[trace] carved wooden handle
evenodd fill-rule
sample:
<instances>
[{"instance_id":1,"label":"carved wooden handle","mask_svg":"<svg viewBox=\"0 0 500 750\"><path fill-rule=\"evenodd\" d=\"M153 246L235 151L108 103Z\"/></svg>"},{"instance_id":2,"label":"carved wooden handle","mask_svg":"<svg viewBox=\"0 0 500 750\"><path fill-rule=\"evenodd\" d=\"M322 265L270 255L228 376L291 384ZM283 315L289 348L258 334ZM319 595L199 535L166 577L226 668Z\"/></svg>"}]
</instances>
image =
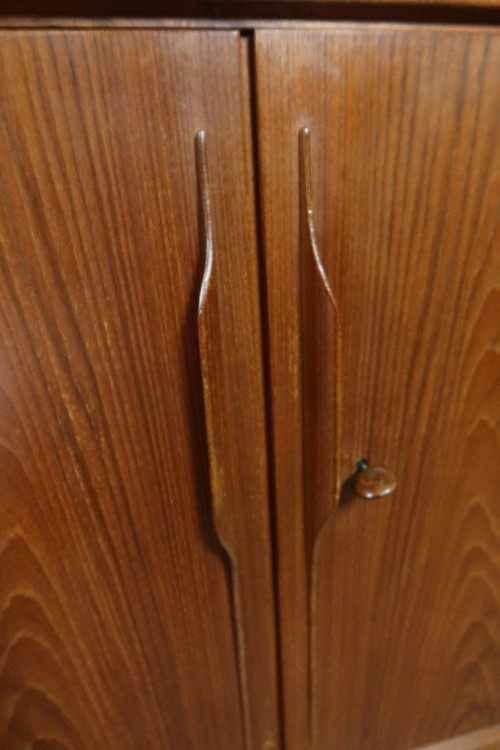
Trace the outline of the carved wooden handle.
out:
<instances>
[{"instance_id":1,"label":"carved wooden handle","mask_svg":"<svg viewBox=\"0 0 500 750\"><path fill-rule=\"evenodd\" d=\"M302 383L303 459L304 529L307 570L309 649L309 715L311 744L315 747L315 693L317 689L314 666L316 658L315 637L316 590L314 585L317 556L321 533L338 502L340 484L339 461L341 391L340 386L340 327L338 310L319 252L316 239L313 210L309 128L303 128L299 134L300 241L301 275L301 337Z\"/></svg>"},{"instance_id":2,"label":"carved wooden handle","mask_svg":"<svg viewBox=\"0 0 500 750\"><path fill-rule=\"evenodd\" d=\"M338 502L340 481L339 472L340 405L341 396L340 383L340 328L338 310L319 252L315 234L311 178L310 137L309 128L303 128L299 134L299 154L301 281L301 323L303 431L304 488L306 529L306 546L310 557L318 535Z\"/></svg>"},{"instance_id":3,"label":"carved wooden handle","mask_svg":"<svg viewBox=\"0 0 500 750\"><path fill-rule=\"evenodd\" d=\"M195 144L202 237L205 254L205 265L200 290L198 306L198 334L208 448L213 517L219 538L228 551L231 546L230 529L225 528L222 520L224 500L223 489L225 485L220 455L224 441L224 427L218 416L222 409L217 409L217 399L222 397L221 384L215 376L221 358L219 333L220 325L217 289L213 283L213 237L208 169L206 154L206 137L204 131L199 131L196 136Z\"/></svg>"},{"instance_id":4,"label":"carved wooden handle","mask_svg":"<svg viewBox=\"0 0 500 750\"><path fill-rule=\"evenodd\" d=\"M246 277L238 263L229 274L232 263L224 255L224 234L213 225L212 193L209 174L205 131L199 131L195 141L201 238L205 261L198 306L198 337L210 478L212 514L217 536L228 554L230 566L231 601L235 639L237 647L240 696L243 715L246 750L278 746L276 693L274 685L276 671L275 654L274 601L269 533L268 494L263 394L260 390L260 369L255 360L255 350L241 345L241 339L253 347L255 342L242 331L240 340L235 334L247 321L238 319L236 308L243 304L248 311L248 298L238 294L236 283ZM252 410L245 408L250 398L254 398Z\"/></svg>"},{"instance_id":5,"label":"carved wooden handle","mask_svg":"<svg viewBox=\"0 0 500 750\"><path fill-rule=\"evenodd\" d=\"M321 534L340 498L340 423L341 401L341 332L338 308L320 256L316 239L313 210L309 128L303 128L299 134L300 234L301 280L301 340L302 374L303 464L304 526L308 583L309 671L309 714L311 747L318 745L318 730L315 695L320 688L316 681L315 665L318 660L315 617L317 608L315 578L321 547ZM359 466L353 482L355 493L366 498L381 497L394 491L396 481L393 475L383 468L369 468L365 458L364 464Z\"/></svg>"},{"instance_id":6,"label":"carved wooden handle","mask_svg":"<svg viewBox=\"0 0 500 750\"><path fill-rule=\"evenodd\" d=\"M310 157L310 134L308 128L303 128L299 134L301 221L301 278L302 342L304 473L304 495L306 503L306 547L311 560L316 539L338 501L340 484L339 463L341 388L340 358L341 340L339 312L318 249L314 225ZM380 467L368 467L367 463L354 475L353 486L356 495L366 498L376 498L391 494L396 488L396 479L391 472Z\"/></svg>"}]
</instances>

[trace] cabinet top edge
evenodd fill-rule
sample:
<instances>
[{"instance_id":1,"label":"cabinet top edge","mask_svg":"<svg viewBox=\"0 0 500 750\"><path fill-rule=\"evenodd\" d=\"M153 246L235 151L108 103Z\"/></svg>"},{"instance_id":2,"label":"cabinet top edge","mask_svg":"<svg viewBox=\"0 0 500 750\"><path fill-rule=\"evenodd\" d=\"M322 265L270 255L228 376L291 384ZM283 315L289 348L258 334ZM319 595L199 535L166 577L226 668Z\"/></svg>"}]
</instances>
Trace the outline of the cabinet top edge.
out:
<instances>
[{"instance_id":1,"label":"cabinet top edge","mask_svg":"<svg viewBox=\"0 0 500 750\"><path fill-rule=\"evenodd\" d=\"M407 31L413 33L420 31L449 32L496 32L500 32L500 27L486 19L484 23L476 23L471 25L465 21L435 22L423 20L345 20L295 20L213 19L141 18L105 18L20 17L0 17L0 31L19 31L38 30L42 31L121 30L209 30L242 31L264 31L268 32L288 30L293 31L356 31L361 30L365 32L388 31Z\"/></svg>"}]
</instances>

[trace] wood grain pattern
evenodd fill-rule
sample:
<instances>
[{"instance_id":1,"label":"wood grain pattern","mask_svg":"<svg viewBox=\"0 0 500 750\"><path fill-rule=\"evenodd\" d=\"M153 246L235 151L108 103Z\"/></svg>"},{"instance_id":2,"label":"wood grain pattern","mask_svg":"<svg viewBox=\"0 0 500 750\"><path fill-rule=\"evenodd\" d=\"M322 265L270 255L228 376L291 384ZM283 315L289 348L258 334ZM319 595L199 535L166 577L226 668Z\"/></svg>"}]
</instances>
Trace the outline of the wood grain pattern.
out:
<instances>
[{"instance_id":1,"label":"wood grain pattern","mask_svg":"<svg viewBox=\"0 0 500 750\"><path fill-rule=\"evenodd\" d=\"M231 560L231 574L246 733L247 748L276 748L277 729L273 735L270 726L263 724L258 711L259 703L251 693L255 688L262 689L262 677L266 677L266 663L262 663L262 638L273 644L273 606L270 558L271 548L264 550L255 547L253 540L256 533L267 539L269 532L269 519L262 511L262 503L265 509L266 494L263 478L267 476L265 453L255 439L262 439L265 432L263 424L259 433L246 429L249 413L264 414L263 402L254 399L249 386L249 403L236 398L235 385L242 376L234 366L234 350L237 340L233 335L241 332L229 329L224 319L224 290L218 284L218 257L214 247L210 184L205 131L198 131L196 139L197 166L205 252L205 268L201 284L198 309L198 331L209 459L213 517L218 536ZM268 670L267 679L271 680L276 673Z\"/></svg>"},{"instance_id":2,"label":"wood grain pattern","mask_svg":"<svg viewBox=\"0 0 500 750\"><path fill-rule=\"evenodd\" d=\"M301 369L303 437L304 487L305 506L304 510L306 554L311 565L315 543L338 501L339 487L340 398L341 392L339 375L341 338L337 306L321 258L315 235L310 154L310 129L304 128L299 132L300 230L300 259Z\"/></svg>"},{"instance_id":3,"label":"wood grain pattern","mask_svg":"<svg viewBox=\"0 0 500 750\"><path fill-rule=\"evenodd\" d=\"M323 266L315 234L310 153L311 134L308 128L302 128L298 135L300 214L300 328L302 419L303 441L302 445L304 516L304 536L307 584L309 661L308 677L309 685L308 705L310 734L315 730L313 716L317 692L322 689L315 681L316 670L314 666L317 605L315 594L317 589L315 579L317 550L323 530L330 519L339 497L340 400L341 396L340 379L341 337L337 306Z\"/></svg>"},{"instance_id":4,"label":"wood grain pattern","mask_svg":"<svg viewBox=\"0 0 500 750\"><path fill-rule=\"evenodd\" d=\"M0 325L0 739L5 750L42 747L90 750L137 748L234 750L247 747L241 706L248 703L255 733L252 748L273 748L277 740L274 648L262 376L249 125L246 52L237 33L128 31L22 32L0 33ZM231 396L234 405L228 430L245 438L233 448L251 479L250 503L241 502L247 549L239 561L241 580L250 578L256 607L243 625L251 668L246 680L239 674L228 560L215 535L211 515L201 380L197 344L197 300L204 262L199 233L194 138L201 126L213 133L207 150L213 167L215 242L220 252L221 321L233 344Z\"/></svg>"},{"instance_id":5,"label":"wood grain pattern","mask_svg":"<svg viewBox=\"0 0 500 750\"><path fill-rule=\"evenodd\" d=\"M357 30L256 32L258 127L264 250L266 261L285 726L287 750L307 748L307 625L306 560L300 541L304 534L301 388L294 362L300 361L299 318L299 206L296 133L305 123L311 128L315 227L324 265L339 307L343 337L341 474L346 481L362 456L397 473L396 494L373 503L346 495L322 539L317 575L316 681L323 687L317 701L315 750L334 747L338 750L403 750L481 728L500 720L500 291L499 234L500 158L498 134L500 114L500 33L418 27L387 30L361 25Z\"/></svg>"}]
</instances>

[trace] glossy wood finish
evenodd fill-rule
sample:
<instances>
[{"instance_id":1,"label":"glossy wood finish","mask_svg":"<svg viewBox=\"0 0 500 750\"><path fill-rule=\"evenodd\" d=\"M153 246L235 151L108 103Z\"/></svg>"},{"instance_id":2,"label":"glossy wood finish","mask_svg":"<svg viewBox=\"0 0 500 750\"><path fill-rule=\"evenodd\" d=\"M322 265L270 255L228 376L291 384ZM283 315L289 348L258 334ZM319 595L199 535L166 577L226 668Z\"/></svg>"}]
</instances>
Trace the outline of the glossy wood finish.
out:
<instances>
[{"instance_id":1,"label":"glossy wood finish","mask_svg":"<svg viewBox=\"0 0 500 750\"><path fill-rule=\"evenodd\" d=\"M340 402L341 396L340 379L341 337L337 306L318 249L314 224L314 214L310 157L310 131L306 127L299 132L300 230L300 301L301 323L299 335L302 352L301 365L303 434L305 543L307 555L312 558L315 543L338 501L339 485Z\"/></svg>"},{"instance_id":2,"label":"glossy wood finish","mask_svg":"<svg viewBox=\"0 0 500 750\"><path fill-rule=\"evenodd\" d=\"M229 326L226 318L228 310L238 313L238 286L228 288L219 281L221 264L219 256L225 247L214 247L212 194L207 157L207 134L201 130L196 137L197 162L205 253L205 268L201 285L198 308L198 330L209 456L213 517L218 536L230 558L234 611L243 702L245 712L247 748L277 748L277 704L272 692L267 700L261 690L267 690L266 679L271 687L276 676L275 660L270 658L274 644L274 601L272 595L270 529L267 500L264 407L261 383L262 377L262 363L257 356L253 361L248 358L247 341L257 318L240 319L237 326ZM245 263L244 257L231 256L232 263ZM255 539L267 540L268 548L255 543Z\"/></svg>"},{"instance_id":3,"label":"glossy wood finish","mask_svg":"<svg viewBox=\"0 0 500 750\"><path fill-rule=\"evenodd\" d=\"M453 739L427 746L417 750L500 750L500 726L496 725L487 729L458 737Z\"/></svg>"},{"instance_id":4,"label":"glossy wood finish","mask_svg":"<svg viewBox=\"0 0 500 750\"><path fill-rule=\"evenodd\" d=\"M315 684L313 658L316 651L314 640L317 629L315 622L317 609L315 576L317 550L322 532L329 520L339 498L340 382L341 337L337 306L323 266L316 240L310 156L311 135L308 128L302 128L298 136L300 215L300 329L298 333L302 354L300 361L302 392L294 395L302 397L303 463L304 540L307 587L306 595L308 611L307 637L309 642L308 673L310 704L314 707L316 692L322 687Z\"/></svg>"},{"instance_id":5,"label":"glossy wood finish","mask_svg":"<svg viewBox=\"0 0 500 750\"><path fill-rule=\"evenodd\" d=\"M362 26L354 30L256 32L258 131L264 254L266 265L285 733L286 749L403 750L493 724L500 720L500 422L500 323L499 204L500 34L496 31L415 28L386 29ZM315 698L312 742L308 741L307 566L303 543L304 519L301 367L299 258L300 230L297 131L306 124L312 132L312 173L317 243L339 308L343 336L341 476L347 481L360 458L393 469L399 480L395 494L374 502L354 499L345 483L341 505L323 534L317 560L317 651L312 657L321 691Z\"/></svg>"},{"instance_id":6,"label":"glossy wood finish","mask_svg":"<svg viewBox=\"0 0 500 750\"><path fill-rule=\"evenodd\" d=\"M362 470L357 471L353 479L353 490L355 494L365 499L374 499L386 496L393 493L397 485L395 476L390 472L382 467L368 467Z\"/></svg>"},{"instance_id":7,"label":"glossy wood finish","mask_svg":"<svg viewBox=\"0 0 500 750\"><path fill-rule=\"evenodd\" d=\"M278 746L276 690L261 351L251 157L246 47L235 32L2 32L0 33L0 322L0 736L4 748L135 749L270 749ZM243 609L233 608L229 562L215 535L212 518L197 332L197 307L204 260L200 234L194 138L201 126L212 134L206 150L211 166L220 327L224 353L231 343L231 360L222 364L231 380L226 427L241 484L231 484L232 499L240 514L239 548L233 551L243 589ZM236 629L246 649L247 674L238 669ZM248 608L248 590L256 600Z\"/></svg>"}]
</instances>

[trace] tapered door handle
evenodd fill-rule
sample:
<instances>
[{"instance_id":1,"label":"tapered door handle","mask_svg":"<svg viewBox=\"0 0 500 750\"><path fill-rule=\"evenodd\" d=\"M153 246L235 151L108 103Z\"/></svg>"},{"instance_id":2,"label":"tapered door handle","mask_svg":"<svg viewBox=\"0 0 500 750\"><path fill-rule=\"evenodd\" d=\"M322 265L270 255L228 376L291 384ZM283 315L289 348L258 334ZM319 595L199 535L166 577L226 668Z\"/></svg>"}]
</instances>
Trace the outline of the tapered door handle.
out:
<instances>
[{"instance_id":1,"label":"tapered door handle","mask_svg":"<svg viewBox=\"0 0 500 750\"><path fill-rule=\"evenodd\" d=\"M339 501L340 493L340 427L341 393L340 382L341 336L338 309L318 247L315 229L311 166L311 141L309 128L302 128L299 134L300 260L301 340L301 366L303 438L302 455L304 498L304 543L307 571L309 651L309 712L311 747L317 747L316 726L314 713L316 702L313 698L321 689L314 683L315 641L317 604L316 600L315 573L321 535Z\"/></svg>"},{"instance_id":2,"label":"tapered door handle","mask_svg":"<svg viewBox=\"0 0 500 750\"><path fill-rule=\"evenodd\" d=\"M392 494L396 487L397 483L395 475L390 471L381 467L371 467L367 465L358 470L353 479L353 488L356 495L368 499L374 499L386 496Z\"/></svg>"},{"instance_id":3,"label":"tapered door handle","mask_svg":"<svg viewBox=\"0 0 500 750\"><path fill-rule=\"evenodd\" d=\"M253 326L253 319L246 323L236 306L249 310L250 294L239 294L234 280L246 278L247 272L228 273L230 263L222 255L231 249L223 243L225 232L216 232L214 204L222 202L222 192L212 189L208 154L216 155L216 145L209 148L206 131L198 131L195 140L195 150L201 247L205 263L199 294L197 323L199 357L205 421L205 434L209 473L212 520L218 539L226 551L231 592L228 597L231 606L239 676L239 700L243 715L245 748L277 747L279 742L274 721L277 713L273 683L276 668L274 660L274 601L272 580L271 551L268 547L267 484L263 406L259 391L260 381L256 379L257 349L248 352L234 337L235 332L241 333L241 341L252 341L242 329L244 325ZM269 685L269 693L262 703L261 685ZM248 398L256 395L250 409L244 408ZM241 261L244 257L239 250L235 254ZM219 186L223 170L218 170ZM222 143L214 134L215 143ZM253 341L259 340L253 332Z\"/></svg>"},{"instance_id":4,"label":"tapered door handle","mask_svg":"<svg viewBox=\"0 0 500 750\"><path fill-rule=\"evenodd\" d=\"M314 547L322 529L326 524L339 500L340 490L339 460L341 391L340 384L341 335L337 304L325 270L316 239L312 190L310 128L302 128L299 134L300 247L302 384L304 497L306 502L305 515L306 551L310 565L314 551Z\"/></svg>"}]
</instances>

